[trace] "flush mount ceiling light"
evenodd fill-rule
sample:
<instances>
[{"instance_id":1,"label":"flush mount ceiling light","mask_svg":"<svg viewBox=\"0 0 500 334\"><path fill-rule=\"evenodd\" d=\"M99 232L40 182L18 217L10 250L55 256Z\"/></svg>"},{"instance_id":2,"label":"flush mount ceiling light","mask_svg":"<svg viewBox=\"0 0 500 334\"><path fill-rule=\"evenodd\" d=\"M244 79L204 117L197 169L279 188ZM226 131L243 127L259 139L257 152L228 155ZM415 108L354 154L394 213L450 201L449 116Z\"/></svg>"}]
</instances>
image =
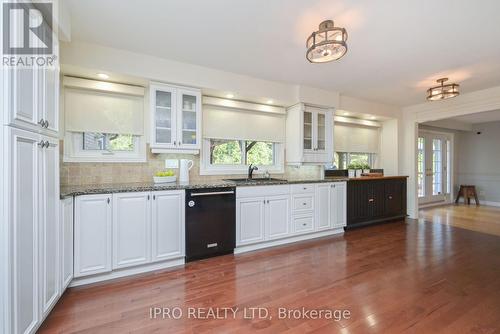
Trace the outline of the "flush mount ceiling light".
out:
<instances>
[{"instance_id":1,"label":"flush mount ceiling light","mask_svg":"<svg viewBox=\"0 0 500 334\"><path fill-rule=\"evenodd\" d=\"M427 90L428 95L427 96L427 100L431 101L435 101L445 99L451 98L455 97L459 95L458 89L459 85L455 83L448 84L444 84L449 78L442 78L435 81L440 84Z\"/></svg>"},{"instance_id":2,"label":"flush mount ceiling light","mask_svg":"<svg viewBox=\"0 0 500 334\"><path fill-rule=\"evenodd\" d=\"M313 63L323 63L340 59L347 51L346 41L348 36L346 31L344 28L334 27L334 22L331 20L324 20L319 26L319 30L312 33L307 40L306 46L307 48L306 58Z\"/></svg>"}]
</instances>

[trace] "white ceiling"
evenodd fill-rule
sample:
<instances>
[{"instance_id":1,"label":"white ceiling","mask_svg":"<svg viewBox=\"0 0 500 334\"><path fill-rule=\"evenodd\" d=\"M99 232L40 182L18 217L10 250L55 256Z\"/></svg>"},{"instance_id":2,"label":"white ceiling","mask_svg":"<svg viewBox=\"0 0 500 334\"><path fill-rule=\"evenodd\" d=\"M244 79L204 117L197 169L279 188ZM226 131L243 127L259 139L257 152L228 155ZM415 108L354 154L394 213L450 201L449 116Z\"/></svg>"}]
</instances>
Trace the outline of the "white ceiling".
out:
<instances>
[{"instance_id":1,"label":"white ceiling","mask_svg":"<svg viewBox=\"0 0 500 334\"><path fill-rule=\"evenodd\" d=\"M500 85L500 0L428 0L412 1L390 0L213 0L150 0L144 1L122 0L69 0L72 24L72 40L84 41L253 76L260 78L317 87L379 102L405 106L425 101L425 91L438 77L445 76L460 84L463 93ZM341 61L323 64L309 64L305 58L305 40L323 19L333 19L336 25L346 28L349 34L348 45L349 51Z\"/></svg>"},{"instance_id":2,"label":"white ceiling","mask_svg":"<svg viewBox=\"0 0 500 334\"><path fill-rule=\"evenodd\" d=\"M462 116L451 118L453 120L458 121L464 123L472 124L476 124L492 122L500 121L500 110L494 110L496 111L491 111L478 113Z\"/></svg>"}]
</instances>

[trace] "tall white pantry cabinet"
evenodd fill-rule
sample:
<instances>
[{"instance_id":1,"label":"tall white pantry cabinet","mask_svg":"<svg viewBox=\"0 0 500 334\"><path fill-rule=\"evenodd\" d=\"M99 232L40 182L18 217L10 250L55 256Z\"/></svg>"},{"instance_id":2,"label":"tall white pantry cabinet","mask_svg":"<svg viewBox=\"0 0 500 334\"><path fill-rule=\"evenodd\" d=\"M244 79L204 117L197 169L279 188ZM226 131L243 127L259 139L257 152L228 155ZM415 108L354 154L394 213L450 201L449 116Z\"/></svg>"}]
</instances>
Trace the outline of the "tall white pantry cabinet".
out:
<instances>
[{"instance_id":1,"label":"tall white pantry cabinet","mask_svg":"<svg viewBox=\"0 0 500 334\"><path fill-rule=\"evenodd\" d=\"M67 269L63 270L65 261L68 268L68 261L62 259L63 248L72 252L68 244L60 240L64 235L68 236L69 225L65 230L60 224L59 171L59 105L59 64L51 68L2 68L0 89L1 113L0 169L1 173L0 182L1 195L0 218L0 334L34 333L55 304L60 296L65 286L62 277L66 274L66 282L69 274ZM58 60L58 47L57 38L54 33L54 52Z\"/></svg>"}]
</instances>

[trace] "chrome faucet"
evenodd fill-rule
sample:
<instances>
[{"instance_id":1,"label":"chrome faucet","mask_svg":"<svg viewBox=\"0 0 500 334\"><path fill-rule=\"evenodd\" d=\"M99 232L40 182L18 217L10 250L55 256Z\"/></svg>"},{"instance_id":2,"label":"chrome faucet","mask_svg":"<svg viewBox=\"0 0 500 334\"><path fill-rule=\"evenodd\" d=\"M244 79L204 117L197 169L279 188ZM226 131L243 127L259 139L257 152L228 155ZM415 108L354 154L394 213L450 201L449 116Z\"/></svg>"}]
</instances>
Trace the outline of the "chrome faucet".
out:
<instances>
[{"instance_id":1,"label":"chrome faucet","mask_svg":"<svg viewBox=\"0 0 500 334\"><path fill-rule=\"evenodd\" d=\"M246 178L251 179L252 179L253 175L252 175L254 170L258 170L258 167L257 166L253 166L253 164L250 164L248 170L248 177Z\"/></svg>"}]
</instances>

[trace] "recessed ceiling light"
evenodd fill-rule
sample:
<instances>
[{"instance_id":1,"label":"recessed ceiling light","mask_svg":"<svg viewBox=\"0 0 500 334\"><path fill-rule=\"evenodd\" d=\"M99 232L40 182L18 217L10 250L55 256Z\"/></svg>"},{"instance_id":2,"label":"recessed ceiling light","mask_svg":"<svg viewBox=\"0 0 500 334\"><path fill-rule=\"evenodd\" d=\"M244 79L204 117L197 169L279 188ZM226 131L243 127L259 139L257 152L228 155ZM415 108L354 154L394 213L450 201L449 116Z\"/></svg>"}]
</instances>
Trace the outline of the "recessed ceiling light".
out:
<instances>
[{"instance_id":1,"label":"recessed ceiling light","mask_svg":"<svg viewBox=\"0 0 500 334\"><path fill-rule=\"evenodd\" d=\"M226 95L226 97L232 99L230 98L234 98L234 95L230 93Z\"/></svg>"},{"instance_id":2,"label":"recessed ceiling light","mask_svg":"<svg viewBox=\"0 0 500 334\"><path fill-rule=\"evenodd\" d=\"M97 73L97 76L102 79L108 79L109 77L110 76L104 73Z\"/></svg>"},{"instance_id":3,"label":"recessed ceiling light","mask_svg":"<svg viewBox=\"0 0 500 334\"><path fill-rule=\"evenodd\" d=\"M371 120L375 120L377 118L375 116L371 116L369 117Z\"/></svg>"},{"instance_id":4,"label":"recessed ceiling light","mask_svg":"<svg viewBox=\"0 0 500 334\"><path fill-rule=\"evenodd\" d=\"M344 112L343 114L344 116L348 116L351 114L348 112Z\"/></svg>"},{"instance_id":5,"label":"recessed ceiling light","mask_svg":"<svg viewBox=\"0 0 500 334\"><path fill-rule=\"evenodd\" d=\"M269 100L268 99L267 104L272 104L275 102L273 100Z\"/></svg>"}]
</instances>

